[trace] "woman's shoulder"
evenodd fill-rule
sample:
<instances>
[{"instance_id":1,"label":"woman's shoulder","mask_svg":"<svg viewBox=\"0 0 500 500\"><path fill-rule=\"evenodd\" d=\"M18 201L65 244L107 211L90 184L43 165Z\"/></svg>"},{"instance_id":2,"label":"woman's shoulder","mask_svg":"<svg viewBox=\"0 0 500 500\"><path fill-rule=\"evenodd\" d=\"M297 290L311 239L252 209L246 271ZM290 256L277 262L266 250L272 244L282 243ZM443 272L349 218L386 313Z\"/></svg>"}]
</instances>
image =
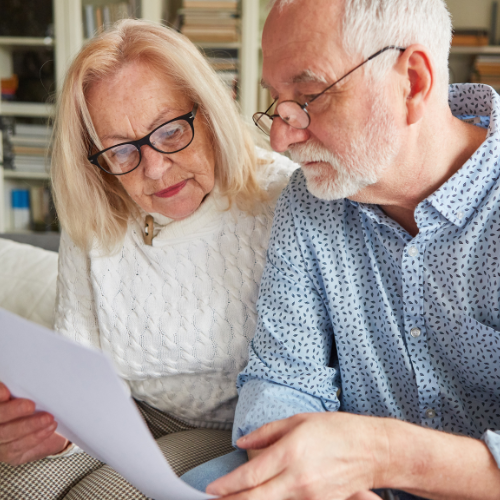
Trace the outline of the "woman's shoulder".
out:
<instances>
[{"instance_id":1,"label":"woman's shoulder","mask_svg":"<svg viewBox=\"0 0 500 500\"><path fill-rule=\"evenodd\" d=\"M256 147L257 160L261 168L260 180L262 189L270 193L278 191L278 195L287 185L294 171L298 169L299 165L284 155L258 147Z\"/></svg>"}]
</instances>

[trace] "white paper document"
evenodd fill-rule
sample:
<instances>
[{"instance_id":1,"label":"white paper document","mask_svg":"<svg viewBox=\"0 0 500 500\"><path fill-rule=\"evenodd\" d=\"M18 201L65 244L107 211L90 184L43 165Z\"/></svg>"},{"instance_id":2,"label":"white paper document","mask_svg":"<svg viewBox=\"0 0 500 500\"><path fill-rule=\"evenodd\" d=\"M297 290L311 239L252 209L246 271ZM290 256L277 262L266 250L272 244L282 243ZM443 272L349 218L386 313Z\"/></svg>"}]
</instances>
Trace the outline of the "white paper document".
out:
<instances>
[{"instance_id":1,"label":"white paper document","mask_svg":"<svg viewBox=\"0 0 500 500\"><path fill-rule=\"evenodd\" d=\"M36 404L37 410L50 412L59 424L57 431L91 455L109 465L146 495L157 500L202 500L214 497L194 489L177 477L170 467L154 440L135 405L108 359L100 352L88 349L59 336L53 332L8 312L0 308L0 379L9 389L13 396L32 399Z\"/></svg>"}]
</instances>

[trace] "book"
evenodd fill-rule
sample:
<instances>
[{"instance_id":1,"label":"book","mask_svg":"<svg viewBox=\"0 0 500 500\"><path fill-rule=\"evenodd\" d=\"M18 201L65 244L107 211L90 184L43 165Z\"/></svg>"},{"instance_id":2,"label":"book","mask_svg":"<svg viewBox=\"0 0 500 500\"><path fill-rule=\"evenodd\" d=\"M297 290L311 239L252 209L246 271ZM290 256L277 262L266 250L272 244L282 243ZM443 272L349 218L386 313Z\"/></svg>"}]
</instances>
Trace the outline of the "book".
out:
<instances>
[{"instance_id":1,"label":"book","mask_svg":"<svg viewBox=\"0 0 500 500\"><path fill-rule=\"evenodd\" d=\"M85 36L89 39L111 26L118 21L130 17L135 17L137 14L137 4L135 0L131 0L128 2L104 2L99 5L87 4L84 8L84 30Z\"/></svg>"},{"instance_id":2,"label":"book","mask_svg":"<svg viewBox=\"0 0 500 500\"><path fill-rule=\"evenodd\" d=\"M234 58L219 58L213 57L215 58L208 58L208 62L215 71L236 71L238 68L238 59Z\"/></svg>"},{"instance_id":3,"label":"book","mask_svg":"<svg viewBox=\"0 0 500 500\"><path fill-rule=\"evenodd\" d=\"M98 6L99 7L95 7L95 15L97 31L98 34L102 32L104 28L103 21L102 8Z\"/></svg>"},{"instance_id":4,"label":"book","mask_svg":"<svg viewBox=\"0 0 500 500\"><path fill-rule=\"evenodd\" d=\"M40 136L49 138L52 134L53 128L45 125L29 124L16 123L15 128L15 134L19 136L20 135Z\"/></svg>"},{"instance_id":5,"label":"book","mask_svg":"<svg viewBox=\"0 0 500 500\"><path fill-rule=\"evenodd\" d=\"M203 28L193 27L183 27L181 32L193 42L237 42L239 39L239 33L235 28L201 27Z\"/></svg>"},{"instance_id":6,"label":"book","mask_svg":"<svg viewBox=\"0 0 500 500\"><path fill-rule=\"evenodd\" d=\"M498 69L500 66L500 56L496 55L482 55L477 57L476 58L474 64L475 69L481 72L487 73L489 71Z\"/></svg>"},{"instance_id":7,"label":"book","mask_svg":"<svg viewBox=\"0 0 500 500\"><path fill-rule=\"evenodd\" d=\"M184 0L184 9L206 9L217 10L222 9L231 10L235 10L238 8L238 4L237 0Z\"/></svg>"},{"instance_id":8,"label":"book","mask_svg":"<svg viewBox=\"0 0 500 500\"><path fill-rule=\"evenodd\" d=\"M491 45L496 45L497 35L496 36L498 17L498 2L493 0L492 5L491 23L490 26L491 26L490 30L489 43Z\"/></svg>"},{"instance_id":9,"label":"book","mask_svg":"<svg viewBox=\"0 0 500 500\"><path fill-rule=\"evenodd\" d=\"M452 41L452 46L487 46L489 42L489 38L488 31L480 29L465 29L454 31Z\"/></svg>"},{"instance_id":10,"label":"book","mask_svg":"<svg viewBox=\"0 0 500 500\"><path fill-rule=\"evenodd\" d=\"M92 5L85 5L85 36L89 39L93 37L96 31L96 28L94 14L94 9Z\"/></svg>"},{"instance_id":11,"label":"book","mask_svg":"<svg viewBox=\"0 0 500 500\"><path fill-rule=\"evenodd\" d=\"M45 137L33 135L11 135L8 140L12 146L27 146L48 148L50 144L50 137Z\"/></svg>"},{"instance_id":12,"label":"book","mask_svg":"<svg viewBox=\"0 0 500 500\"><path fill-rule=\"evenodd\" d=\"M51 229L51 222L54 217L53 211L51 206L52 202L49 188L46 186L30 186L30 204L31 228L35 231L46 231Z\"/></svg>"},{"instance_id":13,"label":"book","mask_svg":"<svg viewBox=\"0 0 500 500\"><path fill-rule=\"evenodd\" d=\"M44 147L40 147L24 145L14 145L12 148L12 152L16 155L39 156L45 157L48 153L48 149Z\"/></svg>"}]
</instances>

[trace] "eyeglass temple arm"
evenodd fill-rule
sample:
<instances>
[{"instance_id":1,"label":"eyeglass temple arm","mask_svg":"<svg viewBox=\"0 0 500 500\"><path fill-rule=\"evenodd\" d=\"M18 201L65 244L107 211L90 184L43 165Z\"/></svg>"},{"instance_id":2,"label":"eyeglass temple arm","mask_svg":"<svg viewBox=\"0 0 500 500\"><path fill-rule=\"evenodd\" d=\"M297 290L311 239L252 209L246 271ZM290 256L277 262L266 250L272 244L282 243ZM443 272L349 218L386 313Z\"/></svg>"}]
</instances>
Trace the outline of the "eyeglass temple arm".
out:
<instances>
[{"instance_id":1,"label":"eyeglass temple arm","mask_svg":"<svg viewBox=\"0 0 500 500\"><path fill-rule=\"evenodd\" d=\"M312 102L331 88L338 83L365 64L375 58L379 55L388 50L393 50L391 49L398 50L403 52L407 50L401 47L395 46L388 46L380 50L358 65L346 74L341 78L333 83L322 92L310 100L308 104Z\"/></svg>"}]
</instances>

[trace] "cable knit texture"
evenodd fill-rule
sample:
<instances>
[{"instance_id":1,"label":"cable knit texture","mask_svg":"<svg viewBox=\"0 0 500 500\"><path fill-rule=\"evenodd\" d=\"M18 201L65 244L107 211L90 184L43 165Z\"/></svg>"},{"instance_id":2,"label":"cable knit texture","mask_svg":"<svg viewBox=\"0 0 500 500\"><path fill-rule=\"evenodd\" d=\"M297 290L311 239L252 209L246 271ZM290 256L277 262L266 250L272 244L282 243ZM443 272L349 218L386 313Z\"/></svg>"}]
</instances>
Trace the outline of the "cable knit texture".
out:
<instances>
[{"instance_id":1,"label":"cable knit texture","mask_svg":"<svg viewBox=\"0 0 500 500\"><path fill-rule=\"evenodd\" d=\"M237 395L235 384L236 378L247 362L249 342L254 335L257 315L255 306L262 274L277 195L286 184L296 165L283 156L259 150L259 156L269 159L263 188L273 194L273 201L263 204L254 216L238 210L235 204L227 211L227 200L212 192L193 215L181 221L170 221L164 217L155 216L155 236L152 247L143 243L144 219L131 221L121 248L112 255L105 254L97 247L86 253L77 247L63 231L59 256L59 271L55 327L61 334L85 346L102 349L111 359L118 373L129 385L133 396L188 423L201 427L225 429L231 427Z\"/></svg>"}]
</instances>

